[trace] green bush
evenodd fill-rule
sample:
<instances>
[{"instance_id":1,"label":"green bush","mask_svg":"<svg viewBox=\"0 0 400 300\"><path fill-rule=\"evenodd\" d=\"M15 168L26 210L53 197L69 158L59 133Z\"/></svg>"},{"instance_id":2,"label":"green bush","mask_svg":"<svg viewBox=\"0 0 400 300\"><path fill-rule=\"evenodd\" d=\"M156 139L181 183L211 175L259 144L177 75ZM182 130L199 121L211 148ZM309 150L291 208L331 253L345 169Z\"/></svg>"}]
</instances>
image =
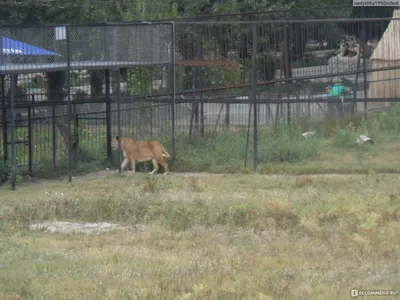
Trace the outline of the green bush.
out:
<instances>
[{"instance_id":1,"label":"green bush","mask_svg":"<svg viewBox=\"0 0 400 300\"><path fill-rule=\"evenodd\" d=\"M10 164L2 159L0 159L0 185L6 182L8 179L10 168Z\"/></svg>"},{"instance_id":2,"label":"green bush","mask_svg":"<svg viewBox=\"0 0 400 300\"><path fill-rule=\"evenodd\" d=\"M302 136L302 132L297 129L294 125L290 125L283 123L278 123L275 132L261 132L259 135L259 143L258 148L259 158L261 162L298 162L306 160L312 157L317 157L322 143L321 139L317 136L307 140Z\"/></svg>"},{"instance_id":3,"label":"green bush","mask_svg":"<svg viewBox=\"0 0 400 300\"><path fill-rule=\"evenodd\" d=\"M356 145L356 141L357 135L354 130L350 129L352 128L346 127L348 128L337 128L336 130L336 134L333 136L332 141L332 145L338 148L350 148L355 146Z\"/></svg>"}]
</instances>

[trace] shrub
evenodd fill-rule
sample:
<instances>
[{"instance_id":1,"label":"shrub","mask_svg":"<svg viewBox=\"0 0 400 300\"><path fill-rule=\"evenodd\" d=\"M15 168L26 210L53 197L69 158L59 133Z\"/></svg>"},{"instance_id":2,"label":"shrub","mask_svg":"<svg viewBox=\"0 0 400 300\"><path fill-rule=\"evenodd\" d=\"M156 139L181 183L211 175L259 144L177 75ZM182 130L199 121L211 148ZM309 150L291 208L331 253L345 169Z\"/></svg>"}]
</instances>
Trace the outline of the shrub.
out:
<instances>
[{"instance_id":1,"label":"shrub","mask_svg":"<svg viewBox=\"0 0 400 300\"><path fill-rule=\"evenodd\" d=\"M299 130L295 126L282 123L279 123L276 129L275 133L267 132L259 134L259 157L262 162L297 162L309 159L309 158L318 156L319 150L321 143L321 139L316 136L311 139L304 139Z\"/></svg>"}]
</instances>

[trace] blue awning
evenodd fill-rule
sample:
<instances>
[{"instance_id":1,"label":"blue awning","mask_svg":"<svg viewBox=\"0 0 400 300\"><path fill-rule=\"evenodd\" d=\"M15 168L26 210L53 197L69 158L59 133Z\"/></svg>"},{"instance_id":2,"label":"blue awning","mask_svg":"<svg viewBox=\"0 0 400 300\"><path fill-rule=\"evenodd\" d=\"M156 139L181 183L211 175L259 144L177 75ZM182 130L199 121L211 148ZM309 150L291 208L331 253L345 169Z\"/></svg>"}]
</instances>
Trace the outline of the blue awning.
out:
<instances>
[{"instance_id":1,"label":"blue awning","mask_svg":"<svg viewBox=\"0 0 400 300\"><path fill-rule=\"evenodd\" d=\"M2 53L0 53L0 54L7 55L47 55L62 56L59 54L51 51L35 46L19 41L6 37L2 37L1 44L2 42Z\"/></svg>"}]
</instances>

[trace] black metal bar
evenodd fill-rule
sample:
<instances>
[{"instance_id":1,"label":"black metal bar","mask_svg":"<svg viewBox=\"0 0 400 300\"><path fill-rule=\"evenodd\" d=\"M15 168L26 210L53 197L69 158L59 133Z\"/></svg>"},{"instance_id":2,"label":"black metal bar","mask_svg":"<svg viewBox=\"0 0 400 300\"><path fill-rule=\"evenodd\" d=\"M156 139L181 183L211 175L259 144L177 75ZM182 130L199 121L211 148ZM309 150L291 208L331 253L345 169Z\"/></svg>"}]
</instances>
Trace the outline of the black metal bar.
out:
<instances>
[{"instance_id":1,"label":"black metal bar","mask_svg":"<svg viewBox=\"0 0 400 300\"><path fill-rule=\"evenodd\" d=\"M122 170L121 168L122 158L121 140L122 136L121 129L121 116L120 97L121 93L120 84L120 69L116 69L116 88L117 108L117 121L118 149L118 166L119 174L121 174Z\"/></svg>"},{"instance_id":2,"label":"black metal bar","mask_svg":"<svg viewBox=\"0 0 400 300\"><path fill-rule=\"evenodd\" d=\"M226 111L225 114L225 127L228 128L229 128L230 124L230 105L228 102L225 106Z\"/></svg>"},{"instance_id":3,"label":"black metal bar","mask_svg":"<svg viewBox=\"0 0 400 300\"><path fill-rule=\"evenodd\" d=\"M11 186L12 190L15 190L16 184L16 165L15 144L15 121L14 100L14 96L15 90L14 81L11 77L10 84L10 104L11 124L11 175Z\"/></svg>"},{"instance_id":4,"label":"black metal bar","mask_svg":"<svg viewBox=\"0 0 400 300\"><path fill-rule=\"evenodd\" d=\"M5 75L1 75L1 83L2 87L1 91L2 103L2 115L3 121L2 119L3 131L3 151L4 155L3 160L6 161L8 160L8 150L7 123L7 110L6 106L5 87Z\"/></svg>"},{"instance_id":5,"label":"black metal bar","mask_svg":"<svg viewBox=\"0 0 400 300\"><path fill-rule=\"evenodd\" d=\"M72 114L71 96L70 85L71 85L70 78L70 71L71 73L70 64L71 57L70 52L70 41L69 32L70 28L68 25L66 28L67 56L67 88L68 110L68 181L71 182L72 180L72 122L71 118L72 118L71 114Z\"/></svg>"},{"instance_id":6,"label":"black metal bar","mask_svg":"<svg viewBox=\"0 0 400 300\"><path fill-rule=\"evenodd\" d=\"M203 92L201 90L204 86L204 68L202 67L200 67L199 81L200 95L200 136L203 137L204 137L204 104L203 100L204 96Z\"/></svg>"},{"instance_id":7,"label":"black metal bar","mask_svg":"<svg viewBox=\"0 0 400 300\"><path fill-rule=\"evenodd\" d=\"M170 77L171 84L172 104L172 110L171 114L172 122L172 156L174 160L176 157L176 140L175 125L176 121L175 119L176 111L175 113L176 105L175 107L176 99L176 86L175 65L175 24L173 21L171 24L171 56Z\"/></svg>"},{"instance_id":8,"label":"black metal bar","mask_svg":"<svg viewBox=\"0 0 400 300\"><path fill-rule=\"evenodd\" d=\"M28 170L31 174L32 172L33 159L32 142L32 109L30 106L28 109Z\"/></svg>"},{"instance_id":9,"label":"black metal bar","mask_svg":"<svg viewBox=\"0 0 400 300\"><path fill-rule=\"evenodd\" d=\"M14 140L14 144L17 145L23 145L28 146L28 141L26 140ZM19 128L17 127L16 127L14 128Z\"/></svg>"},{"instance_id":10,"label":"black metal bar","mask_svg":"<svg viewBox=\"0 0 400 300\"><path fill-rule=\"evenodd\" d=\"M56 172L56 105L53 104L52 107L52 166L53 172Z\"/></svg>"},{"instance_id":11,"label":"black metal bar","mask_svg":"<svg viewBox=\"0 0 400 300\"><path fill-rule=\"evenodd\" d=\"M248 152L249 144L250 133L251 117L252 108L252 104L251 102L249 106L248 121L247 131L246 140L245 157L244 163L244 167L247 167Z\"/></svg>"},{"instance_id":12,"label":"black metal bar","mask_svg":"<svg viewBox=\"0 0 400 300\"><path fill-rule=\"evenodd\" d=\"M261 82L257 82L257 86L261 86L268 85L275 83L282 83L294 81L299 80L308 80L325 78L340 77L354 75L359 74L363 74L365 70L360 70L358 71L352 71L332 73L327 73L316 75L301 76L289 78L275 79ZM176 92L183 95L187 94L191 94L202 91L203 92L219 91L226 90L226 86L220 86L222 87L217 87L202 89L201 90L195 89L180 91ZM398 70L400 67L398 66L391 67L386 67L370 69L366 69L365 72L370 73L382 71ZM231 88L229 89L250 87L252 84L238 84L229 87ZM123 97L126 98L133 99L137 99L138 102L141 98L148 98L146 97ZM167 95L165 94L161 93L152 95L152 97L159 97Z\"/></svg>"},{"instance_id":13,"label":"black metal bar","mask_svg":"<svg viewBox=\"0 0 400 300\"><path fill-rule=\"evenodd\" d=\"M257 121L258 123L257 116L258 112L257 111L257 105L256 100L257 96L256 85L257 77L256 79L257 71L256 61L257 51L257 24L253 22L252 27L252 65L251 88L251 101L253 104L253 139L254 137L253 143L254 147L253 152L253 172L257 172L257 144L258 138Z\"/></svg>"},{"instance_id":14,"label":"black metal bar","mask_svg":"<svg viewBox=\"0 0 400 300\"><path fill-rule=\"evenodd\" d=\"M215 98L207 99L203 98L202 102L204 103L245 104L250 102L248 100L238 99L230 97L222 97L220 98ZM274 98L258 97L255 102L259 104L265 104L292 103L296 100L292 99L284 99ZM342 101L334 96L330 99L319 97L321 98L305 99L300 99L297 103L338 103ZM391 97L393 98L368 98L366 102L400 102L400 98ZM152 99L151 102L153 103L157 103L159 107L165 106L173 103L172 99L167 97L160 99ZM175 104L191 103L199 99L192 98L188 98L182 99L178 98L175 100ZM364 96L361 98L346 98L345 101L347 103L356 103L365 102ZM24 104L16 103L14 107L15 109L26 108L30 107L30 104ZM52 104L42 104L41 102L37 102L34 107L44 107ZM100 111L98 112L88 113L82 114L84 115L101 114L105 112ZM132 100L124 99L126 100L121 99L120 103L132 103ZM40 120L51 119L51 115L50 117L44 117L36 118L36 120ZM10 109L10 105L0 107L3 109ZM125 110L135 110L139 108L128 108ZM79 103L71 101L71 104L82 104L81 102ZM67 105L67 103L61 103L61 102L56 105ZM104 101L96 101L95 103L104 103ZM62 118L62 115L58 116Z\"/></svg>"},{"instance_id":15,"label":"black metal bar","mask_svg":"<svg viewBox=\"0 0 400 300\"><path fill-rule=\"evenodd\" d=\"M32 113L32 118L35 119L35 94L32 94L31 97Z\"/></svg>"},{"instance_id":16,"label":"black metal bar","mask_svg":"<svg viewBox=\"0 0 400 300\"><path fill-rule=\"evenodd\" d=\"M363 55L363 79L364 97L364 101L365 99L364 106L364 112L365 118L367 115L367 111L368 107L367 102L367 84L366 65L366 31L365 24L363 21L362 26L362 31ZM364 7L362 7L362 16L366 15L365 14Z\"/></svg>"},{"instance_id":17,"label":"black metal bar","mask_svg":"<svg viewBox=\"0 0 400 300\"><path fill-rule=\"evenodd\" d=\"M107 158L111 163L112 153L112 149L111 145L112 139L112 134L111 129L112 131L111 122L111 107L110 86L110 70L106 69L105 72L105 81L106 111L106 140L107 154Z\"/></svg>"},{"instance_id":18,"label":"black metal bar","mask_svg":"<svg viewBox=\"0 0 400 300\"><path fill-rule=\"evenodd\" d=\"M204 125L204 102L201 102L200 105L200 115L201 113L200 122L200 133L201 137L204 137L204 128L205 130ZM200 97L203 98L203 97L202 93Z\"/></svg>"},{"instance_id":19,"label":"black metal bar","mask_svg":"<svg viewBox=\"0 0 400 300\"><path fill-rule=\"evenodd\" d=\"M79 119L82 120L104 120L107 118L101 117L82 117L86 114L80 114L80 115ZM100 113L102 113L101 111Z\"/></svg>"},{"instance_id":20,"label":"black metal bar","mask_svg":"<svg viewBox=\"0 0 400 300\"><path fill-rule=\"evenodd\" d=\"M390 20L400 21L400 18L393 18L390 17L386 18L362 18L364 19L357 18L351 19L347 18L329 19L310 19L284 20L285 23L292 24L327 23L354 23L359 22L359 23L363 22L382 21L392 21ZM211 21L187 22L179 22L179 25L217 25L215 24L222 25L249 25L256 24L260 25L273 24L279 24L283 23L283 20L257 20L255 21L217 21L219 22Z\"/></svg>"}]
</instances>

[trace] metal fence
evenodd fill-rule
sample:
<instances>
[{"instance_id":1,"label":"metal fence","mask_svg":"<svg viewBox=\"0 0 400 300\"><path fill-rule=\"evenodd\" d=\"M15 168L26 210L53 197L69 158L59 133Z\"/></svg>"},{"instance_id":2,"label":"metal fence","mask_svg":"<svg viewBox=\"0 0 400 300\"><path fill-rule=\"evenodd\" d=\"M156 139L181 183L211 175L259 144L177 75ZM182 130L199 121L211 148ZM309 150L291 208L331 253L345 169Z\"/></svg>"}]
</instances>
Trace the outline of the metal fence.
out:
<instances>
[{"instance_id":1,"label":"metal fence","mask_svg":"<svg viewBox=\"0 0 400 300\"><path fill-rule=\"evenodd\" d=\"M180 157L175 144L193 136L205 137L224 128L235 130L246 129L242 135L248 146L250 130L254 133L253 147L254 167L257 168L257 132L260 126L272 124L283 118L289 122L308 119L340 118L357 112L386 107L399 100L398 89L396 47L399 43L399 19L378 18L372 19L220 21L175 22L142 24L106 24L78 26L32 27L1 27L1 60L0 69L2 93L1 110L2 151L3 161L12 165L14 188L16 170L25 168L32 173L46 173L52 175L68 171L69 181L81 160L88 163L95 162L104 167L114 158L111 146L112 137L120 134L137 139L157 139L165 143L175 157ZM326 86L341 82L350 92L343 96L330 97L326 95Z\"/></svg>"}]
</instances>

